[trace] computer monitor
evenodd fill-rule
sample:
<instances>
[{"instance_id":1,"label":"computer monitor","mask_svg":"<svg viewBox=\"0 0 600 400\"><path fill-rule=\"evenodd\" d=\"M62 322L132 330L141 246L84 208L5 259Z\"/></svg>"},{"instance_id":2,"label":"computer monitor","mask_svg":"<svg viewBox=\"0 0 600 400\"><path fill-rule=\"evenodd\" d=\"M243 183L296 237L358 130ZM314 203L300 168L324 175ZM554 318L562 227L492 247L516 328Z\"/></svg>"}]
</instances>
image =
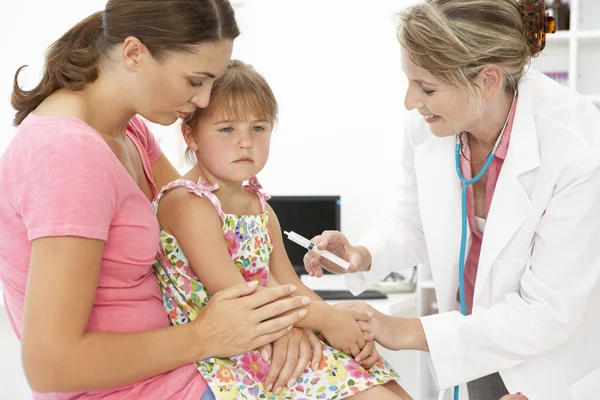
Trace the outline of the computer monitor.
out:
<instances>
[{"instance_id":1,"label":"computer monitor","mask_svg":"<svg viewBox=\"0 0 600 400\"><path fill-rule=\"evenodd\" d=\"M278 218L282 231L293 231L309 239L320 234L326 230L341 230L340 215L340 206L341 208L340 196L273 196L268 202L276 214ZM284 246L294 269L299 276L306 273L303 263L303 258L306 253L306 249L291 241L284 235Z\"/></svg>"}]
</instances>

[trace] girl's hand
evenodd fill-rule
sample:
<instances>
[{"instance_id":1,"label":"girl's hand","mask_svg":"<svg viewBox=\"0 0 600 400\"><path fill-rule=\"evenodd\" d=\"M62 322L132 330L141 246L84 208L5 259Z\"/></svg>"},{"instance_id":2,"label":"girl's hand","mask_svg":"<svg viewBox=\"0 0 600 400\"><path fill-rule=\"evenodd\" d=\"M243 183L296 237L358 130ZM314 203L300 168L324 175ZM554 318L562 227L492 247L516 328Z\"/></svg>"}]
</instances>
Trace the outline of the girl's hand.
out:
<instances>
[{"instance_id":1,"label":"girl's hand","mask_svg":"<svg viewBox=\"0 0 600 400\"><path fill-rule=\"evenodd\" d=\"M362 331L358 324L359 322L366 323L372 318L372 314L368 314L346 309L338 308L336 312L331 314L321 332L325 337L332 347L336 348L352 356L358 356L365 345L365 339Z\"/></svg>"},{"instance_id":2,"label":"girl's hand","mask_svg":"<svg viewBox=\"0 0 600 400\"><path fill-rule=\"evenodd\" d=\"M345 236L340 231L325 231L320 235L316 236L310 240L321 250L326 250L351 263L348 271L310 251L304 256L304 263L306 271L312 276L321 277L323 274L323 268L335 274L351 273L368 268L370 265L370 255L364 247L356 246L351 245Z\"/></svg>"},{"instance_id":3,"label":"girl's hand","mask_svg":"<svg viewBox=\"0 0 600 400\"><path fill-rule=\"evenodd\" d=\"M295 324L305 317L308 312L302 308L310 302L309 298L303 297L290 296L297 288L292 285L285 285L266 289L256 292L256 281L248 284L239 284L216 293L199 313L196 319L192 322L197 340L209 344L210 353L208 357L215 357L224 358L248 352L275 341L289 333Z\"/></svg>"},{"instance_id":4,"label":"girl's hand","mask_svg":"<svg viewBox=\"0 0 600 400\"><path fill-rule=\"evenodd\" d=\"M375 335L371 333L363 333L365 341L365 344L360 353L353 359L358 363L365 369L369 369L373 367L377 363L379 359L379 355L374 341Z\"/></svg>"}]
</instances>

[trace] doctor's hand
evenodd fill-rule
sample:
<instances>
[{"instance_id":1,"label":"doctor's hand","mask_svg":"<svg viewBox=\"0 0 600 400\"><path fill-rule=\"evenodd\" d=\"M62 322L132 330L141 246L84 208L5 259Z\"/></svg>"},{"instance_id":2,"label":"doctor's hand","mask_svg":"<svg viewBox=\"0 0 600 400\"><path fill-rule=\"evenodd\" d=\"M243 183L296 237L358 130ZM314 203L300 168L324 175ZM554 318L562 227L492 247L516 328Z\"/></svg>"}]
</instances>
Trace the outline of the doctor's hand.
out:
<instances>
[{"instance_id":1,"label":"doctor's hand","mask_svg":"<svg viewBox=\"0 0 600 400\"><path fill-rule=\"evenodd\" d=\"M368 322L372 317L372 315L348 309L336 308L329 314L325 324L321 329L321 333L327 340L331 346L355 357L360 354L366 343L365 336L358 324L360 322ZM373 336L368 338L373 341Z\"/></svg>"},{"instance_id":2,"label":"doctor's hand","mask_svg":"<svg viewBox=\"0 0 600 400\"><path fill-rule=\"evenodd\" d=\"M341 232L337 231L325 231L320 235L316 236L310 240L321 250L326 250L347 261L350 263L350 267L347 271L335 264L310 251L304 256L304 263L306 271L312 276L321 277L323 274L323 268L335 274L351 273L368 269L371 263L371 259L370 254L367 249L362 246L353 246Z\"/></svg>"},{"instance_id":3,"label":"doctor's hand","mask_svg":"<svg viewBox=\"0 0 600 400\"><path fill-rule=\"evenodd\" d=\"M429 351L425 334L420 319L416 318L408 318L394 317L381 313L363 301L362 300L341 302L335 305L336 307L349 309L361 313L371 314L373 317L367 321L358 321L359 326L363 332L371 333L375 335L375 341L384 347L391 350L414 350Z\"/></svg>"}]
</instances>

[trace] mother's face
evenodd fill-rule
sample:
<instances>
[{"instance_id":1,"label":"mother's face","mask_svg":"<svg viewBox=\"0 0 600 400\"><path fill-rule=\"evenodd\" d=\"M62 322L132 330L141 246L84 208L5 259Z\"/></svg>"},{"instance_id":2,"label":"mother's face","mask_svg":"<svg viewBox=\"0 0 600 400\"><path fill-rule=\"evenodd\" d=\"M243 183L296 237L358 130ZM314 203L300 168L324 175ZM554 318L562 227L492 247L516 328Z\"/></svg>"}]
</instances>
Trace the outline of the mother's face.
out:
<instances>
[{"instance_id":1,"label":"mother's face","mask_svg":"<svg viewBox=\"0 0 600 400\"><path fill-rule=\"evenodd\" d=\"M209 101L211 90L215 79L224 73L232 53L233 44L232 40L222 40L217 42L203 43L195 46L188 52L169 52L163 60L155 60L147 50L142 48L135 68L132 68L134 76L131 86L135 111L151 121L163 125L169 125L173 123L179 118L184 118L186 114L193 112L195 107L205 108Z\"/></svg>"},{"instance_id":2,"label":"mother's face","mask_svg":"<svg viewBox=\"0 0 600 400\"><path fill-rule=\"evenodd\" d=\"M429 125L431 131L435 136L442 137L455 135L468 130L474 118L473 106L467 93L459 88L441 82L425 69L414 64L403 50L402 59L402 68L408 79L408 87L405 98L405 107L409 110L417 109Z\"/></svg>"}]
</instances>

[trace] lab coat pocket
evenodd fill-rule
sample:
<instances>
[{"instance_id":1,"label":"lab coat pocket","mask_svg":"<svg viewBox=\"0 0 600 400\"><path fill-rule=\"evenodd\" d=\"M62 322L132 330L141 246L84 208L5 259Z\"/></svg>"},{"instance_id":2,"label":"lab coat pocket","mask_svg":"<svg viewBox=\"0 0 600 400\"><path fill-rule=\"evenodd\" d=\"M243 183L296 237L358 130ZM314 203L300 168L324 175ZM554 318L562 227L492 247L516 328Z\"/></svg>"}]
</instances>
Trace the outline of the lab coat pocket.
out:
<instances>
[{"instance_id":1,"label":"lab coat pocket","mask_svg":"<svg viewBox=\"0 0 600 400\"><path fill-rule=\"evenodd\" d=\"M600 399L600 366L571 385L569 387L568 391L571 396L572 400L596 400Z\"/></svg>"}]
</instances>

